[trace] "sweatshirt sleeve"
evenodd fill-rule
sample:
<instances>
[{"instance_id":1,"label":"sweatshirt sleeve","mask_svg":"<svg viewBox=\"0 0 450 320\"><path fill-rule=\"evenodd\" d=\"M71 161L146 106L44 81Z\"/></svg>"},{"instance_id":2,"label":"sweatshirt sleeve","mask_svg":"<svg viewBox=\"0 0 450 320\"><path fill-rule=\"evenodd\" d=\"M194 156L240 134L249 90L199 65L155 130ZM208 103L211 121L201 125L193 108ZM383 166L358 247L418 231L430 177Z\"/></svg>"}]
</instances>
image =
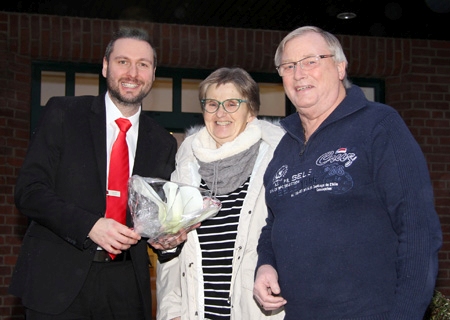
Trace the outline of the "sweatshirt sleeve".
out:
<instances>
[{"instance_id":1,"label":"sweatshirt sleeve","mask_svg":"<svg viewBox=\"0 0 450 320\"><path fill-rule=\"evenodd\" d=\"M255 275L259 267L266 264L270 265L278 271L276 263L275 254L273 250L272 241L272 227L274 220L274 214L272 210L268 204L267 209L268 214L265 223L267 223L263 227L258 241L257 250L258 258L255 271ZM269 163L265 171L263 179L263 184L265 188L265 196L266 204L270 202L268 200L270 196L267 191L267 186L269 181L269 177L273 177L273 169ZM278 147L274 146L275 150L273 154L272 158L280 157L280 153L283 148ZM284 134L284 130L279 138L280 139Z\"/></svg>"},{"instance_id":2,"label":"sweatshirt sleeve","mask_svg":"<svg viewBox=\"0 0 450 320\"><path fill-rule=\"evenodd\" d=\"M271 241L272 237L271 233L272 233L273 214L269 207L268 209L268 216L266 219L266 225L262 229L258 243L257 249L258 257L255 273L256 275L256 270L262 265L268 264L277 269L276 266L275 258Z\"/></svg>"},{"instance_id":3,"label":"sweatshirt sleeve","mask_svg":"<svg viewBox=\"0 0 450 320\"><path fill-rule=\"evenodd\" d=\"M372 144L373 156L374 179L380 199L384 203L392 221L392 226L398 236L398 251L396 264L397 272L397 277L395 301L390 319L421 319L432 297L438 270L438 252L442 243L442 236L438 216L434 207L433 192L426 161L419 146L400 116L395 113L387 116L374 131Z\"/></svg>"}]
</instances>

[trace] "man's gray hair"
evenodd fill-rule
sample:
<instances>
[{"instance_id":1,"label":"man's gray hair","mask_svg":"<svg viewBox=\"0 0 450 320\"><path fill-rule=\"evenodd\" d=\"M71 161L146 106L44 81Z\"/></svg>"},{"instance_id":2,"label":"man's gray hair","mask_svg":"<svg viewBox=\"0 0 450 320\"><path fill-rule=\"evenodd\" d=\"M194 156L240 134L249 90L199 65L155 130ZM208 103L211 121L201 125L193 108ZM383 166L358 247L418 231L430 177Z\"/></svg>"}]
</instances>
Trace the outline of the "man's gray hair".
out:
<instances>
[{"instance_id":1,"label":"man's gray hair","mask_svg":"<svg viewBox=\"0 0 450 320\"><path fill-rule=\"evenodd\" d=\"M347 77L347 70L348 62L340 42L334 35L317 27L313 26L304 26L296 29L287 34L279 44L275 54L274 61L276 67L280 66L282 57L286 43L294 38L305 34L311 32L317 33L321 35L328 45L330 52L334 55L333 60L338 63L345 62L345 75L343 81L345 88L351 87L351 83Z\"/></svg>"}]
</instances>

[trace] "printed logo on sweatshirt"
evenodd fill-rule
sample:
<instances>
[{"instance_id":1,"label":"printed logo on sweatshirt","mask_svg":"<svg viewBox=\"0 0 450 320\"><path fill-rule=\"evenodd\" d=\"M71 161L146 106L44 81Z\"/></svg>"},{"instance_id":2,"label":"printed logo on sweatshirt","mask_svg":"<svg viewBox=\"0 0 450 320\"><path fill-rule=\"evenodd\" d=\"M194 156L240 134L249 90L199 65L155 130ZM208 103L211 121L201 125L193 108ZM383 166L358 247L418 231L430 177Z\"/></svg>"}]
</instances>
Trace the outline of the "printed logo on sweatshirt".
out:
<instances>
[{"instance_id":1,"label":"printed logo on sweatshirt","mask_svg":"<svg viewBox=\"0 0 450 320\"><path fill-rule=\"evenodd\" d=\"M317 166L322 166L333 163L337 162L340 163L344 163L344 167L349 167L355 161L357 157L354 153L347 153L347 148L339 148L335 151L329 151L320 156L316 161Z\"/></svg>"},{"instance_id":2,"label":"printed logo on sweatshirt","mask_svg":"<svg viewBox=\"0 0 450 320\"><path fill-rule=\"evenodd\" d=\"M268 191L271 193L277 193L278 196L283 196L290 195L291 198L310 191L323 192L327 192L333 194L342 194L348 192L353 186L353 180L350 174L346 171L354 162L357 158L355 153L347 152L347 148L342 147L334 151L329 151L319 156L316 163L317 168L295 173L288 175L290 167L286 164L281 166L276 172L272 180L273 184Z\"/></svg>"}]
</instances>

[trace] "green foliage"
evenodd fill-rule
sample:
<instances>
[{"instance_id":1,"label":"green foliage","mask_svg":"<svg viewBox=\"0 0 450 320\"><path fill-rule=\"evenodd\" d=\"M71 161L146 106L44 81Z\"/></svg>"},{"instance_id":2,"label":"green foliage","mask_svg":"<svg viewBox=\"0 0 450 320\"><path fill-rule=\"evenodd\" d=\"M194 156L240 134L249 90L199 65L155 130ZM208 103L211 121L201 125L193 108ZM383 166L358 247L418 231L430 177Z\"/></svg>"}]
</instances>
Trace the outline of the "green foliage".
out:
<instances>
[{"instance_id":1,"label":"green foliage","mask_svg":"<svg viewBox=\"0 0 450 320\"><path fill-rule=\"evenodd\" d=\"M450 300L444 296L441 292L435 290L433 297L425 315L424 320L450 320Z\"/></svg>"}]
</instances>

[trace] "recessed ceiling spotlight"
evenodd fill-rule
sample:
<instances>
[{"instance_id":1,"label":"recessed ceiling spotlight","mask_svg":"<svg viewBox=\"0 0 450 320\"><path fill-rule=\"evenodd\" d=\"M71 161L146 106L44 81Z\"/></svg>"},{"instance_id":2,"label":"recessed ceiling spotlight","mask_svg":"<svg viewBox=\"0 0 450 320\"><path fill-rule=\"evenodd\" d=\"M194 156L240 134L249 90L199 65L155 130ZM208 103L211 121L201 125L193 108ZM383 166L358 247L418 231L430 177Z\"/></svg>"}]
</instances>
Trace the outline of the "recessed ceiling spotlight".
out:
<instances>
[{"instance_id":1,"label":"recessed ceiling spotlight","mask_svg":"<svg viewBox=\"0 0 450 320\"><path fill-rule=\"evenodd\" d=\"M338 19L347 20L352 19L356 17L356 14L352 12L341 12L343 13L339 13L337 16Z\"/></svg>"}]
</instances>

